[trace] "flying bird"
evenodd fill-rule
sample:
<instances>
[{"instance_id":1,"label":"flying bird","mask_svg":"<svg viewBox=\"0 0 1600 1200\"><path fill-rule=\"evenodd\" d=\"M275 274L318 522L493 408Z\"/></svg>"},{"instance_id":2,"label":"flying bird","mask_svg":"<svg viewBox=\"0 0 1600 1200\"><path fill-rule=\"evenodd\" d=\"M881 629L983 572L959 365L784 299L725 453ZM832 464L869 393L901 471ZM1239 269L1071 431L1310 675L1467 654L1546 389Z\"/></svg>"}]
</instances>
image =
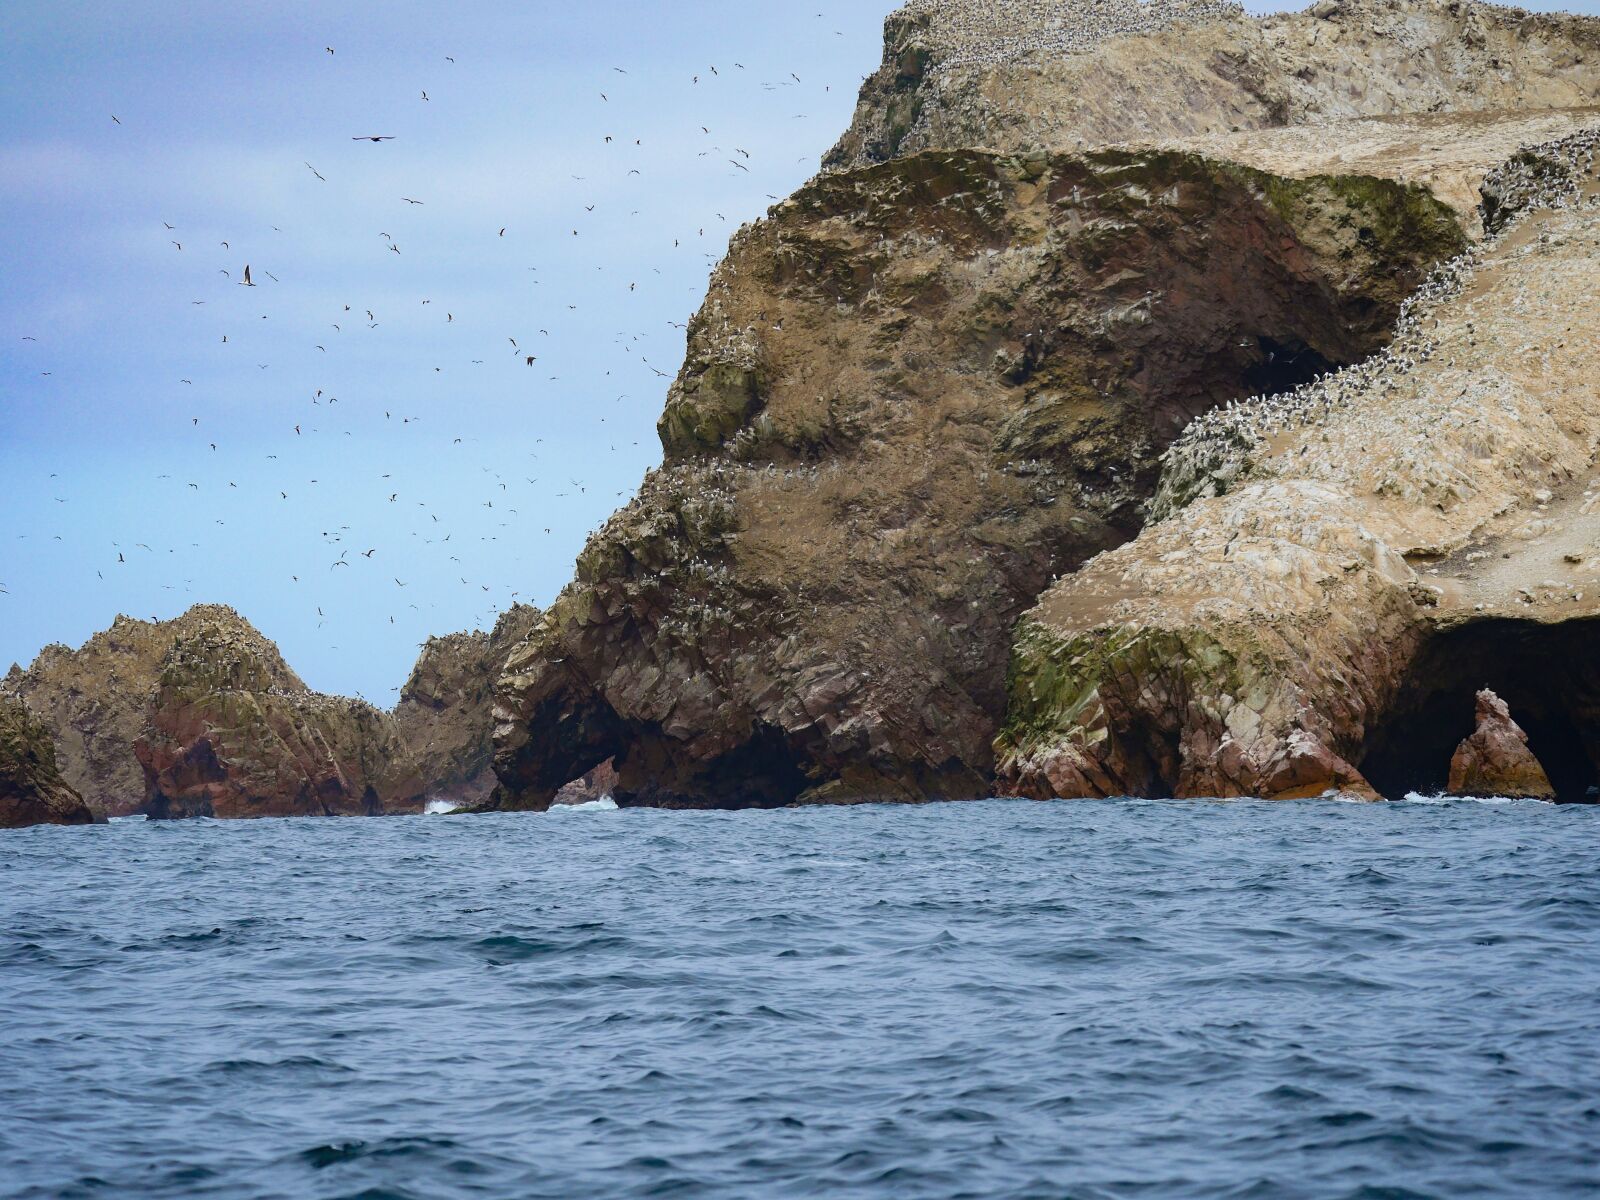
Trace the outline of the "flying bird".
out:
<instances>
[{"instance_id":1,"label":"flying bird","mask_svg":"<svg viewBox=\"0 0 1600 1200\"><path fill-rule=\"evenodd\" d=\"M240 285L250 287L256 286L252 280L251 275L251 269L249 264L246 264L243 275L243 279Z\"/></svg>"},{"instance_id":2,"label":"flying bird","mask_svg":"<svg viewBox=\"0 0 1600 1200\"><path fill-rule=\"evenodd\" d=\"M352 140L361 141L365 140L375 143L396 139L393 135L362 135L351 138Z\"/></svg>"},{"instance_id":3,"label":"flying bird","mask_svg":"<svg viewBox=\"0 0 1600 1200\"><path fill-rule=\"evenodd\" d=\"M320 181L326 182L325 177L321 176L319 172L307 162L304 163Z\"/></svg>"}]
</instances>

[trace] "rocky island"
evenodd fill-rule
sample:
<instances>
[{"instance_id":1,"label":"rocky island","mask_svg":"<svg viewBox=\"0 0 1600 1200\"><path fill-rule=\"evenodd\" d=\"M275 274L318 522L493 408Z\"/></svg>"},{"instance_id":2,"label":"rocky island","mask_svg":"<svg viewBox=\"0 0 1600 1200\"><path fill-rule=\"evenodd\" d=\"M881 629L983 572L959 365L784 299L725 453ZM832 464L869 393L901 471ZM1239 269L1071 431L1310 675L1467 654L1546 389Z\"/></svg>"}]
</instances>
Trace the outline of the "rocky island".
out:
<instances>
[{"instance_id":1,"label":"rocky island","mask_svg":"<svg viewBox=\"0 0 1600 1200\"><path fill-rule=\"evenodd\" d=\"M855 118L816 178L737 233L712 279L658 425L664 460L580 554L572 582L546 610L515 607L492 630L430 640L392 712L310 692L271 645L231 610L203 606L170 623L119 621L78 650L53 646L0 684L36 799L16 812L231 816L418 812L430 801L510 811L609 794L625 805L740 807L1016 796L1390 796L1455 787L1573 800L1600 782L1600 687L1590 635L1600 628L1600 402L1594 369L1600 298L1600 21L1459 0L1320 0L1305 12L1256 19L1223 0L913 0L887 19L883 64L863 85ZM53 736L60 778L47 766L40 727Z\"/></svg>"},{"instance_id":2,"label":"rocky island","mask_svg":"<svg viewBox=\"0 0 1600 1200\"><path fill-rule=\"evenodd\" d=\"M1258 20L1216 3L917 3L889 17L884 61L824 174L737 236L689 333L689 352L660 424L666 462L581 555L576 579L511 656L498 703L496 807L543 807L566 777L614 758L622 803L721 806L1020 795L1378 795L1362 763L1390 790L1442 776L1498 654L1482 632L1454 634L1477 651L1419 663L1422 627L1452 628L1424 577L1525 525L1578 537L1594 386L1580 374L1595 298L1579 265L1592 219L1578 203L1600 88L1600 22L1475 4L1364 0ZM1404 377L1413 390L1447 369L1451 394L1498 408L1535 365L1542 399L1470 433L1468 412L1396 392L1391 345L1426 323L1431 362ZM1196 419L1307 390L1339 392L1336 409L1235 452L1236 427ZM1212 647L1241 624L1231 614L1193 637L1167 631L1194 591L1282 625L1295 587L1307 634ZM1559 227L1532 248L1502 232L1518 213L1551 204ZM1373 535L1370 498L1386 506L1408 536ZM1258 554L1242 535L1271 524L1284 550ZM1429 743L1397 733L1413 710L1429 712ZM1499 257L1527 268L1491 298ZM1350 504L1332 504L1327 475L1344 475ZM1535 699L1500 679L1517 712ZM1380 443L1379 421L1413 440Z\"/></svg>"}]
</instances>

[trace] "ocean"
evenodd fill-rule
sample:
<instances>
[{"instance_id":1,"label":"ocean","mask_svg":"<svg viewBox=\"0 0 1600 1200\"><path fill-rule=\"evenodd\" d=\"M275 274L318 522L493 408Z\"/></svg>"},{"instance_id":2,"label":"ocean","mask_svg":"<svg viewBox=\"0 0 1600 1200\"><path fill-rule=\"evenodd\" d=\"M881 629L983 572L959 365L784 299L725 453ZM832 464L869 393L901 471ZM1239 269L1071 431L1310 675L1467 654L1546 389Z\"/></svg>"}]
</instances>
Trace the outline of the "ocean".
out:
<instances>
[{"instance_id":1,"label":"ocean","mask_svg":"<svg viewBox=\"0 0 1600 1200\"><path fill-rule=\"evenodd\" d=\"M74 1198L832 1197L1253 1198L1593 1197L1600 1172L1600 810L1524 803L988 803L691 814L593 808L545 815L152 823L0 834L0 1196Z\"/></svg>"}]
</instances>

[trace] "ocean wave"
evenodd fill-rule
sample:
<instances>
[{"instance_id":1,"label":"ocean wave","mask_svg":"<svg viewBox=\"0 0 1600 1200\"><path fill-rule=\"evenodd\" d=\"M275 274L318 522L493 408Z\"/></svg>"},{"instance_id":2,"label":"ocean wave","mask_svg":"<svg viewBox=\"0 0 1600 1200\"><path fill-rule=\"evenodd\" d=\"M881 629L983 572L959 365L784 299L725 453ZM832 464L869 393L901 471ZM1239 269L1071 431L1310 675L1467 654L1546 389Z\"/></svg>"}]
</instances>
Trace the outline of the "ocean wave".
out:
<instances>
[{"instance_id":1,"label":"ocean wave","mask_svg":"<svg viewBox=\"0 0 1600 1200\"><path fill-rule=\"evenodd\" d=\"M553 813L560 812L576 812L619 811L619 805L608 795L595 800L573 805L553 805L549 811Z\"/></svg>"}]
</instances>

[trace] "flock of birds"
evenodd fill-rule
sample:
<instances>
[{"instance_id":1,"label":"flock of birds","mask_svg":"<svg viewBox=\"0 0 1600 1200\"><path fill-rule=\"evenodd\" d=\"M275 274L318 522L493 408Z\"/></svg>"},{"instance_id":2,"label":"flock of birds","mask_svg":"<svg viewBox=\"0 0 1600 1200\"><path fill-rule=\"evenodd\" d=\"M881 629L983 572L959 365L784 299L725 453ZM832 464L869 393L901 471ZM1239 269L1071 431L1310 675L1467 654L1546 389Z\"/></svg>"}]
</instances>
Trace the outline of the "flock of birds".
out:
<instances>
[{"instance_id":1,"label":"flock of birds","mask_svg":"<svg viewBox=\"0 0 1600 1200\"><path fill-rule=\"evenodd\" d=\"M1489 236L1433 270L1423 285L1402 305L1391 343L1369 359L1321 376L1291 391L1230 402L1195 419L1165 453L1169 473L1237 478L1261 446L1279 434L1315 425L1362 397L1397 387L1400 379L1433 357L1437 347L1429 334L1430 320L1442 305L1461 295L1485 258L1528 214L1543 210L1561 210L1580 203L1600 204L1600 196L1584 200L1584 183L1595 178L1596 154L1600 147L1600 126L1559 139L1526 146L1487 176L1482 190L1495 201L1479 208Z\"/></svg>"},{"instance_id":2,"label":"flock of birds","mask_svg":"<svg viewBox=\"0 0 1600 1200\"><path fill-rule=\"evenodd\" d=\"M1182 24L1197 24L1236 19L1247 15L1238 0L1082 0L1066 5L1058 0L909 0L907 13L926 16L941 50L938 67L1001 64L1036 52L1055 55L1085 52L1112 38L1160 32Z\"/></svg>"},{"instance_id":3,"label":"flock of birds","mask_svg":"<svg viewBox=\"0 0 1600 1200\"><path fill-rule=\"evenodd\" d=\"M597 484L594 475L611 476L613 488L622 478L622 464L652 455L654 439L641 431L621 428L618 410L590 401L580 403L579 408L588 408L598 416L596 441L592 446L593 457L597 458L607 452L623 456L616 468L596 472L568 457L554 462L532 421L512 436L525 444L527 474L519 479L503 469L483 467L483 493L475 501L482 514L479 519L463 521L462 516L467 507L464 497L454 496L448 504L433 504L415 498L415 481L408 487L401 484L402 474L391 470L378 455L381 451L363 446L359 440L333 452L333 458L344 457L352 466L371 467L374 475L382 470L381 483L387 495L386 503L398 506L414 514L408 519L402 518L400 525L410 527L410 537L418 539L421 545L401 546L382 540L370 522L364 533L332 516L325 518L329 524L320 531L320 544L325 547L327 555L319 566L304 561L298 569L285 566L286 584L303 590L308 608L315 611L317 629L328 625L333 615L325 597L338 591L325 583L319 586L318 573L324 582L331 576L350 575L361 578L366 621L375 620L396 624L396 615L409 608L421 612L414 601L418 592L413 587L419 577L412 572L428 572L430 583L439 582L437 570L429 571L423 564L422 545L434 548L441 566L447 571L453 563L457 569L458 587L479 599L465 601L473 610L473 620L480 623L492 622L496 614L521 599L521 592L504 582L485 583L482 579L468 578L475 573L462 566L463 544L470 542L519 542L525 546L532 538L551 538L558 534L572 535L573 530L561 528L558 520L552 520L548 507L537 513L531 511L535 503L544 502L530 500L528 487L542 483L554 501L590 495L583 512L593 512L593 502L604 492L608 500L622 500L629 492L620 490L611 493L609 488ZM279 449L281 454L265 454L265 467L258 463L254 467L238 466L241 473L229 480L225 476L235 470L234 462L252 457L246 448L241 448L235 435L235 445L229 446L224 440L228 423L215 417L213 404L201 397L218 384L216 378L203 378L200 370L187 372L177 381L180 390L194 389L196 397L189 412L199 414L187 416L184 422L191 436L184 442L169 472L158 476L159 483L185 491L204 507L204 512L191 522L185 522L183 528L174 530L175 536L185 532L195 535L212 520L219 525L224 522L215 519L222 510L220 498L214 500L216 487L247 504L260 502L251 489L261 489L268 480L271 491L262 498L283 505L290 501L293 493L296 502L315 492L312 486L329 477L320 473L331 469L328 465L330 456L325 449L316 453L296 453L304 443L306 451L311 451L319 434L359 438L361 429L344 427L355 424L348 417L341 419L333 415L348 410L340 407L339 384L328 378L307 397L291 395L284 398L286 403L308 403L304 410L288 409L283 437L279 444L261 449ZM497 322L526 321L529 330L516 329L484 330L481 321L474 322L470 314L441 296L405 296L403 288L390 285L382 290L382 300L342 303L328 314L326 335L305 349L313 371L319 363L338 366L340 340L352 333L377 330L382 322L383 308L393 309L408 304L420 307L423 314L433 311L444 326L462 330L464 336L477 337L478 355L470 360L474 367L483 367L496 352L493 346L498 332L499 354L509 357L519 370L535 370L549 357L559 357L559 351L546 349L559 346L565 331L555 318L565 318L569 327L584 319L572 317L579 306L567 302L577 296L548 297L549 303L541 307L551 313L550 318L542 321L528 319L524 313L495 313ZM235 255L245 239L229 237L213 248L206 235L184 230L181 226L188 223L176 217L177 224L166 220L161 222L172 255L187 261L199 255L203 270L214 271L210 278L225 284L230 283L250 292L238 291L238 298L261 295L261 302L242 305L215 291L201 290L197 294L206 298L191 301L197 313L210 312L221 319L220 345L230 356L248 352L245 348L260 344L261 339L253 339L244 324L269 319L262 309L271 307L262 289L279 286L283 281L263 260L269 251L256 250L253 261L228 260L228 256ZM752 168L761 150L752 143L737 145L713 134L712 127L720 122L709 118L710 111L720 110L729 103L740 104L739 93L724 90L718 99L705 98L708 115L696 130L698 147L687 152L695 160L710 160L707 164L736 179L753 178ZM737 87L742 79L748 86L759 86L763 91L783 93L784 89L792 89L795 94L824 94L832 91L831 86L819 83L807 84L799 72L788 72L786 77L766 79L736 60L695 69L684 82L685 87L695 89L695 94L706 92L720 80ZM632 99L637 109L637 89L627 77L633 64L597 67L595 72L604 74L604 80L597 80L592 101L592 111L600 124L608 124L613 120L623 122L633 119L622 115L630 110L626 104L620 105L615 101ZM608 156L616 149L640 149L645 139L637 135L640 130L628 130L625 126L596 139L595 156L607 155L598 162L600 170L616 176L623 183L630 177L640 177L653 160L637 153L626 161ZM570 240L581 238L585 232L583 216L594 213L597 205L614 204L618 194L601 181L585 182L584 175L572 175L580 190L592 190L591 201L583 204L583 214L574 210L573 219L538 232L539 241L547 247L550 239L560 238L574 248L582 243ZM721 251L732 226L721 212L715 216L724 228L720 229L709 222L686 229L670 240L671 248L693 254L697 249L710 266L721 258ZM648 372L648 385L658 393L665 390L661 382L672 378L674 362L652 361L645 348L651 335L644 330L618 332L613 342L624 354L632 354L642 370ZM172 547L153 546L148 542L114 542L96 570L97 577L105 581L114 571L127 569L135 555L157 555L162 549L175 556L184 542L178 539ZM532 286L537 288L546 281L538 277L539 268L526 266L526 262L515 258L518 245L526 245L526 239L519 243L516 232L505 226L491 226L486 235L493 239L491 245L501 246L509 270L519 274L526 271ZM389 154L392 146L405 147L409 126L371 131L349 131L349 141L371 148L373 153ZM416 228L417 219L427 220L430 204L449 197L432 196L426 190L408 191L393 201L404 212L417 214L409 227ZM341 172L326 168L343 164L325 164L314 154L302 160L307 179L316 181L312 186L341 189ZM183 471L193 457L186 452L189 446L196 446L203 455L216 455L215 462L230 462L221 473L190 467L193 473L188 475L171 473ZM382 423L397 432L420 423L418 415L403 411L397 405L382 410ZM400 225L392 225L375 233L385 247L384 254L404 257L411 248L395 238L395 233L405 233ZM430 89L418 89L416 103L429 105L436 109L439 102L448 103L448 91L430 85ZM137 122L126 112L110 114L111 123L119 130L137 128ZM328 62L328 70L336 70L334 63L341 60L337 46L324 46L319 55ZM295 266L280 259L269 264L292 280ZM169 570L163 573L171 580L161 586L168 591L179 591L179 580L170 577L184 572ZM603 364L605 377L611 375L613 366L620 371L627 360L618 354L616 361ZM598 318L603 321L628 319L619 315L621 308L619 304ZM225 360L233 365L224 370L252 370L233 357ZM188 542L188 550L196 552L191 558L205 555L200 542ZM651 420L660 407L658 394L646 410ZM454 70L457 62L454 55L444 55L445 70ZM492 557L494 568L485 567L483 571L508 568L503 559ZM633 294L639 289L641 281L627 281L627 294ZM254 362L255 371L267 371L272 365L269 361ZM816 154L798 157L799 162L816 163ZM464 438L455 437L448 440L452 447L462 447ZM645 265L640 270L661 276L662 270ZM12 595L12 590L0 581L0 595ZM433 374L441 373L442 367L418 367ZM627 392L617 396L613 405L629 399ZM380 576L372 568L382 569L387 558L389 569ZM437 420L429 419L434 434L440 433ZM589 317L587 333L592 337L594 317ZM807 119L804 111L793 114L796 121ZM663 334L674 340L682 337L667 330ZM780 197L766 192L767 201L777 201ZM399 324L413 323L413 318L403 317ZM397 523L390 521L384 523L392 532ZM37 338L29 334L23 341L38 342ZM671 322L680 331L686 327L680 322ZM181 584L193 586L193 579L183 579ZM584 381L592 391L595 379ZM68 503L66 497L57 496L58 503ZM442 185L440 181L428 185L436 189ZM564 261L571 261L571 252L564 254ZM548 283L558 286L558 280L551 278ZM662 245L668 235L661 230ZM605 412L611 415L611 425L607 423ZM273 225L275 235L284 231ZM384 598L383 589L388 589L389 600ZM218 266L218 257L228 265ZM264 382L275 376L260 376ZM338 645L330 645L329 650L339 650ZM587 522L595 520L592 515L583 519ZM462 401L470 398L470 393L461 396ZM816 17L820 21L825 15L817 12ZM591 447L585 446L585 456L589 454ZM240 327L227 328L237 321ZM41 376L48 376L52 372L42 371ZM619 174L626 167L627 177ZM833 30L835 36L842 37L842 33ZM395 564L401 564L401 570L396 571ZM343 174L347 179L350 173L346 169ZM226 373L221 386L226 387ZM550 383L560 378L552 375ZM628 482L637 483L637 476ZM212 332L212 339L220 335ZM437 587L430 590L437 595ZM770 170L764 176L772 177ZM203 370L204 364L196 363ZM212 497L204 496L211 491Z\"/></svg>"}]
</instances>

